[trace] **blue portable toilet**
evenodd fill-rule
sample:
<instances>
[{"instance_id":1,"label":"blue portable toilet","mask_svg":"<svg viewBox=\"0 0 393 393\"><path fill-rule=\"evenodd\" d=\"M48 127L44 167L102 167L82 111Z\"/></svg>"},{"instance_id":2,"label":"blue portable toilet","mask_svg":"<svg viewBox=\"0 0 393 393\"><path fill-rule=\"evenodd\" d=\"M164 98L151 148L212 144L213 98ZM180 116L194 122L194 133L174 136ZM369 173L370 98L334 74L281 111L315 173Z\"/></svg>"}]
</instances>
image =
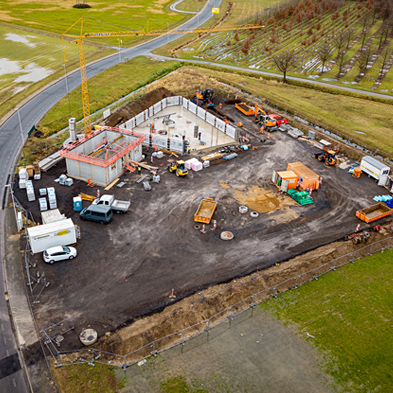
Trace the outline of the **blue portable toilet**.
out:
<instances>
[{"instance_id":1,"label":"blue portable toilet","mask_svg":"<svg viewBox=\"0 0 393 393\"><path fill-rule=\"evenodd\" d=\"M81 196L78 196L73 198L74 210L75 212L79 212L82 211L82 200Z\"/></svg>"}]
</instances>

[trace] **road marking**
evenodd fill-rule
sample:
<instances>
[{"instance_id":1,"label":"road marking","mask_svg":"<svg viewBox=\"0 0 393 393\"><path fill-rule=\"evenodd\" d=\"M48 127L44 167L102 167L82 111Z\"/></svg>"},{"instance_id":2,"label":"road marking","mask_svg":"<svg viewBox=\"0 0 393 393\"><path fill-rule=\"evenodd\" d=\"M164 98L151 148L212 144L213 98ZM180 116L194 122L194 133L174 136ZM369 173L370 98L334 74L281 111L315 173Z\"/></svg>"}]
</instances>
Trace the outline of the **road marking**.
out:
<instances>
[{"instance_id":1,"label":"road marking","mask_svg":"<svg viewBox=\"0 0 393 393\"><path fill-rule=\"evenodd\" d=\"M14 378L12 379L14 387L16 388L17 386L15 379Z\"/></svg>"},{"instance_id":2,"label":"road marking","mask_svg":"<svg viewBox=\"0 0 393 393\"><path fill-rule=\"evenodd\" d=\"M7 349L6 352L7 358L9 355L9 351Z\"/></svg>"},{"instance_id":3,"label":"road marking","mask_svg":"<svg viewBox=\"0 0 393 393\"><path fill-rule=\"evenodd\" d=\"M4 327L2 323L1 326L1 330L4 331Z\"/></svg>"},{"instance_id":4,"label":"road marking","mask_svg":"<svg viewBox=\"0 0 393 393\"><path fill-rule=\"evenodd\" d=\"M3 336L3 340L5 344L7 341L5 336Z\"/></svg>"}]
</instances>

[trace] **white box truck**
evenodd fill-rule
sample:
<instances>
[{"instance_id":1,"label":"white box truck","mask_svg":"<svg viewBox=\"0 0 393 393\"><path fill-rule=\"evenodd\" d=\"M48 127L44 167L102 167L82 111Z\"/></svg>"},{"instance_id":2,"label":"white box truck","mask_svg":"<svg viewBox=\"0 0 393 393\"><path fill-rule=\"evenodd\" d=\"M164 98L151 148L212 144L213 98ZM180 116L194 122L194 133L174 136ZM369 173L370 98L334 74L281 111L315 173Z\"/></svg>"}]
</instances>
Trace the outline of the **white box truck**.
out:
<instances>
[{"instance_id":1,"label":"white box truck","mask_svg":"<svg viewBox=\"0 0 393 393\"><path fill-rule=\"evenodd\" d=\"M372 177L378 181L378 185L385 186L390 171L390 167L383 163L370 156L364 156L361 161L360 166L361 170L368 175Z\"/></svg>"},{"instance_id":2,"label":"white box truck","mask_svg":"<svg viewBox=\"0 0 393 393\"><path fill-rule=\"evenodd\" d=\"M42 252L49 248L57 246L68 245L76 243L76 229L72 219L66 219L64 220L58 221L43 225L27 228L27 232L32 252L35 253Z\"/></svg>"}]
</instances>

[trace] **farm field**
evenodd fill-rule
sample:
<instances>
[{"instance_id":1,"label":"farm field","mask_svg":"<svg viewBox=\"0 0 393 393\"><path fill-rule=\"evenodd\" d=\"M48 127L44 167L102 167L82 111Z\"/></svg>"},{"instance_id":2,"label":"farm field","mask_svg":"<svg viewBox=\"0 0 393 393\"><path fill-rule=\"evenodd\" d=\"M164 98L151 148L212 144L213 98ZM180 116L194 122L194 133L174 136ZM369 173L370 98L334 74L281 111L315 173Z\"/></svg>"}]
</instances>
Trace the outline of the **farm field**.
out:
<instances>
[{"instance_id":1,"label":"farm field","mask_svg":"<svg viewBox=\"0 0 393 393\"><path fill-rule=\"evenodd\" d=\"M184 46L176 52L176 56L191 59L200 59L280 73L273 59L289 51L297 56L293 66L289 68L288 75L299 76L330 83L353 85L360 89L373 90L384 93L392 92L393 43L389 27L391 23L379 14L379 10L374 8L371 0L366 3L342 1L337 3L317 0L299 1L297 6L286 7L272 6L267 10L263 11L245 2L236 3L229 18L224 24L231 25L254 22L264 27L258 30L237 32L233 31L215 33ZM325 60L320 56L326 51Z\"/></svg>"},{"instance_id":2,"label":"farm field","mask_svg":"<svg viewBox=\"0 0 393 393\"><path fill-rule=\"evenodd\" d=\"M45 34L41 34L37 31L28 31L4 25L0 25L0 103L2 107L0 117L5 109L11 107L18 100L11 100L16 94L25 90L34 84L44 80L48 81L48 77L52 76L57 73L57 76L64 75L64 62L62 41L57 37ZM78 49L77 45L66 42L65 46L67 53L67 71L69 71L79 62ZM112 50L97 46L86 45L85 49L87 61L112 52ZM11 105L7 105L10 100Z\"/></svg>"},{"instance_id":3,"label":"farm field","mask_svg":"<svg viewBox=\"0 0 393 393\"><path fill-rule=\"evenodd\" d=\"M39 0L37 2L21 0L17 0L13 2L0 2L0 20L17 25L31 27L53 33L62 34L82 16L86 18L84 22L84 31L99 32L133 30L146 30L167 29L167 21L171 27L186 21L193 15L190 14L181 14L169 10L170 0L159 0L152 2L144 0L136 0L131 3L125 0L114 2L108 0L87 2L92 8L82 9L72 8L76 1L72 0L59 1ZM136 38L123 38L123 46L136 42ZM113 45L117 45L117 39L100 40ZM81 30L79 25L72 31L76 33Z\"/></svg>"},{"instance_id":4,"label":"farm field","mask_svg":"<svg viewBox=\"0 0 393 393\"><path fill-rule=\"evenodd\" d=\"M326 371L332 375L345 391L354 392L368 392L372 391L387 392L393 390L392 368L393 335L391 323L393 316L391 301L393 295L391 283L393 268L391 263L393 250L386 251L379 253L339 269L299 288L282 294L276 299L262 303L261 308L270 312L286 325L290 325L299 331L300 335L316 346L327 361Z\"/></svg>"}]
</instances>

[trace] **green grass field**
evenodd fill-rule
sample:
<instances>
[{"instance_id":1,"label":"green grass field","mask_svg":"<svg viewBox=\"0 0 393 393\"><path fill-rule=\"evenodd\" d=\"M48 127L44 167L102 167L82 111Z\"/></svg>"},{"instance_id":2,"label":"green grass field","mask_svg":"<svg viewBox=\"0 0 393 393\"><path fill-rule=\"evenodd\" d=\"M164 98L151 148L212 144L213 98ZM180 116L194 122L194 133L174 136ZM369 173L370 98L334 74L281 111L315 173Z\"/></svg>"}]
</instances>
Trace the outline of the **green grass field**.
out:
<instances>
[{"instance_id":1,"label":"green grass field","mask_svg":"<svg viewBox=\"0 0 393 393\"><path fill-rule=\"evenodd\" d=\"M313 281L298 288L279 295L277 299L270 300L262 304L261 308L270 312L285 324L293 325L305 339L308 333L315 338L306 338L317 347L327 362L326 371L333 376L345 392L393 392L393 321L393 309L392 305L393 293L392 285L393 269L393 250L378 253L323 276L317 281Z\"/></svg>"},{"instance_id":2,"label":"green grass field","mask_svg":"<svg viewBox=\"0 0 393 393\"><path fill-rule=\"evenodd\" d=\"M111 103L120 99L134 90L151 82L160 76L180 66L180 62L174 61L167 62L153 61L144 57L138 57L120 65L111 68L90 79L88 83L91 113L103 108ZM83 119L83 110L81 100L81 89L80 87L70 92L69 97L66 97L57 103L46 115L42 120L37 127L47 136L52 135L68 125L68 120L71 115L78 120ZM139 70L138 73L134 73L135 68Z\"/></svg>"},{"instance_id":3,"label":"green grass field","mask_svg":"<svg viewBox=\"0 0 393 393\"><path fill-rule=\"evenodd\" d=\"M237 74L206 69L202 71L207 75L247 91L257 96L264 97L275 102L288 109L295 110L300 114L304 115L320 123L325 124L338 130L349 137L383 150L393 154L393 142L392 137L393 119L386 115L392 111L392 105L336 94L332 94L308 88L293 86L277 82Z\"/></svg>"},{"instance_id":4,"label":"green grass field","mask_svg":"<svg viewBox=\"0 0 393 393\"><path fill-rule=\"evenodd\" d=\"M208 0L184 0L176 6L176 10L177 9L181 11L195 12L199 12L203 8L207 1Z\"/></svg>"}]
</instances>

